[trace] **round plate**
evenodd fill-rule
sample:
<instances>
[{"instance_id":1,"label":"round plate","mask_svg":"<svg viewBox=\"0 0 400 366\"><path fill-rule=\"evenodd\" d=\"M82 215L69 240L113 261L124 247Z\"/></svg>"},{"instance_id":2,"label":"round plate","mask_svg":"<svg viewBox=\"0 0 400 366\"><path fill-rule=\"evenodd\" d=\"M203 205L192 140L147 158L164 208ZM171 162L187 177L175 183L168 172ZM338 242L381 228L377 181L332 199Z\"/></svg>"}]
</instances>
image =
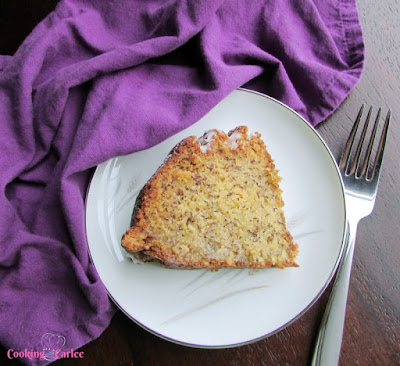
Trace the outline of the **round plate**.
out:
<instances>
[{"instance_id":1,"label":"round plate","mask_svg":"<svg viewBox=\"0 0 400 366\"><path fill-rule=\"evenodd\" d=\"M97 167L88 190L86 214L87 239L91 258L111 298L126 315L146 329L166 339L182 344L199 347L229 347L254 341L280 330L307 310L317 299L329 283L336 269L343 250L346 223L343 185L334 159L328 148L313 128L301 117L285 105L260 93L240 89L233 92L198 122L153 148L125 156L113 158ZM284 210L288 227L299 246L298 268L249 270L245 269L224 269L214 272L207 270L181 270L167 269L155 263L135 264L127 256L120 244L121 237L129 226L134 205L138 192L163 162L170 150L185 137L192 135L200 136L207 130L217 128L226 132L239 125L247 125L250 132L259 131L282 177L281 186L285 203Z\"/></svg>"}]
</instances>

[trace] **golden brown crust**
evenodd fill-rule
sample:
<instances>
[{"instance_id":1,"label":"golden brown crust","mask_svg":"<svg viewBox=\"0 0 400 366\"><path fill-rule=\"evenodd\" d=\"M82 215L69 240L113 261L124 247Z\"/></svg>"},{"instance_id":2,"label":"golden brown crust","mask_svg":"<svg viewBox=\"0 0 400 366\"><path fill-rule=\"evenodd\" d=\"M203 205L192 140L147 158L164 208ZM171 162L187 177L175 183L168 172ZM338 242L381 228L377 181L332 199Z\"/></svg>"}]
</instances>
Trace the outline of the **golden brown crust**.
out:
<instances>
[{"instance_id":1,"label":"golden brown crust","mask_svg":"<svg viewBox=\"0 0 400 366\"><path fill-rule=\"evenodd\" d=\"M175 268L209 268L214 269L226 267L245 268L256 268L274 266L281 268L298 265L294 262L299 248L286 228L278 172L259 134L255 133L251 137L247 137L247 127L240 126L226 134L215 129L198 140L194 135L185 139L173 149L165 162L143 188L138 197L132 219L132 225L123 236L122 245L126 250L143 260L154 260Z\"/></svg>"}]
</instances>

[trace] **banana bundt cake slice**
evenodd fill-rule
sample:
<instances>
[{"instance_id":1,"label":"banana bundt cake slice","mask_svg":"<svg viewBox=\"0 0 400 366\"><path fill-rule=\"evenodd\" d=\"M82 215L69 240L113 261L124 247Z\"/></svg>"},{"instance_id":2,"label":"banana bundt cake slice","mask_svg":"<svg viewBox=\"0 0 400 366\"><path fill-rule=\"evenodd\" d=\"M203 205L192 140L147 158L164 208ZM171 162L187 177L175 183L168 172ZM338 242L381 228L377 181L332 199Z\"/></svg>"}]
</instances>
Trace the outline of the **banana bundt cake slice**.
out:
<instances>
[{"instance_id":1,"label":"banana bundt cake slice","mask_svg":"<svg viewBox=\"0 0 400 366\"><path fill-rule=\"evenodd\" d=\"M225 267L242 268L258 268L274 266L281 268L297 265L295 261L299 248L286 228L278 172L258 132L248 136L248 127L240 126L226 134L217 130L211 130L198 139L193 136L186 138L173 149L164 163L143 188L138 196L132 218L132 227L127 230L122 239L122 246L135 257L143 261L159 261L168 267L177 268L205 268L216 269Z\"/></svg>"}]
</instances>

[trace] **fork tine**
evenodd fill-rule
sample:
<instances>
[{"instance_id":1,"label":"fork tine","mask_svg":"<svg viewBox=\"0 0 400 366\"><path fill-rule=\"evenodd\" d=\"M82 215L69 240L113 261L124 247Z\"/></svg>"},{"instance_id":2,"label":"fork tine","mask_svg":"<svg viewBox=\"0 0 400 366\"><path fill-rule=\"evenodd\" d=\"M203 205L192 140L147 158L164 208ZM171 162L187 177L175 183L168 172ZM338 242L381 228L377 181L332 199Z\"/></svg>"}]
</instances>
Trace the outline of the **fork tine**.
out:
<instances>
[{"instance_id":1,"label":"fork tine","mask_svg":"<svg viewBox=\"0 0 400 366\"><path fill-rule=\"evenodd\" d=\"M359 164L360 157L366 134L370 119L372 111L372 107L370 107L368 111L368 112L364 125L356 151L353 162L347 174L355 174L356 171Z\"/></svg>"},{"instance_id":2,"label":"fork tine","mask_svg":"<svg viewBox=\"0 0 400 366\"><path fill-rule=\"evenodd\" d=\"M355 137L363 112L365 106L363 103L359 111L355 122L353 126L347 141L345 147L343 154L339 163L339 167L342 171L346 172L347 171L350 159L349 159L352 146L354 142Z\"/></svg>"},{"instance_id":3,"label":"fork tine","mask_svg":"<svg viewBox=\"0 0 400 366\"><path fill-rule=\"evenodd\" d=\"M387 114L379 143L376 157L373 166L371 174L369 178L371 180L379 177L380 172L380 168L382 163L383 156L385 147L389 124L391 116L391 110L389 110Z\"/></svg>"},{"instance_id":4,"label":"fork tine","mask_svg":"<svg viewBox=\"0 0 400 366\"><path fill-rule=\"evenodd\" d=\"M376 135L377 129L380 119L381 112L382 108L379 108L377 114L374 125L373 130L371 133L370 141L369 142L366 153L363 165L360 172L359 173L358 177L360 178L364 177L367 173L369 163L373 146Z\"/></svg>"}]
</instances>

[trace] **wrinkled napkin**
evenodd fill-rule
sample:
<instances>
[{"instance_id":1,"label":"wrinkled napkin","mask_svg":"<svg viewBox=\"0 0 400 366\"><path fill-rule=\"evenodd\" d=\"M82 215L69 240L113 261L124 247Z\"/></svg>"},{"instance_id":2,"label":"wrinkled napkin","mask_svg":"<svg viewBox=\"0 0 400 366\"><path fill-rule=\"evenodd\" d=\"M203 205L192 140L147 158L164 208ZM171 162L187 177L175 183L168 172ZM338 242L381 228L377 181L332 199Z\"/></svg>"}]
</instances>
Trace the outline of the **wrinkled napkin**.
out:
<instances>
[{"instance_id":1,"label":"wrinkled napkin","mask_svg":"<svg viewBox=\"0 0 400 366\"><path fill-rule=\"evenodd\" d=\"M315 126L334 111L361 77L364 63L364 48L355 0L283 0L279 1L245 0L148 1L130 0L64 0L35 28L13 56L0 56L0 342L12 358L14 351L25 351L23 362L42 365L55 359L54 349L75 350L99 336L109 324L115 310L96 271L89 261L85 233L85 193L94 167L110 158L151 147L197 121L233 90L242 86L268 94L293 108ZM46 351L46 361L29 356L29 351Z\"/></svg>"}]
</instances>

